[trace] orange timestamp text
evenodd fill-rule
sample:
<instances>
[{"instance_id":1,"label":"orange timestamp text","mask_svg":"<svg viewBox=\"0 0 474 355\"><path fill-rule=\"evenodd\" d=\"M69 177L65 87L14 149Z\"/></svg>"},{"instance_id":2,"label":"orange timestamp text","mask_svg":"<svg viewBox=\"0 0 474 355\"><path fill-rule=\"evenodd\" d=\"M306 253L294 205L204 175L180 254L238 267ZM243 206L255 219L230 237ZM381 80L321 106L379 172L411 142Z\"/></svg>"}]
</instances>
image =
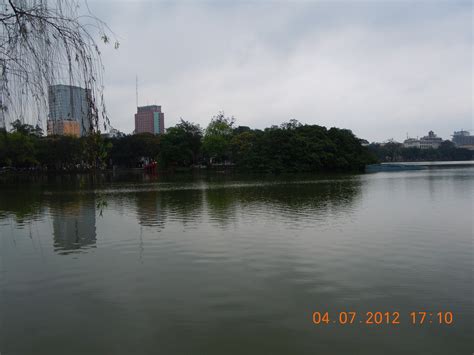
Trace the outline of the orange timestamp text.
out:
<instances>
[{"instance_id":1,"label":"orange timestamp text","mask_svg":"<svg viewBox=\"0 0 474 355\"><path fill-rule=\"evenodd\" d=\"M329 325L333 324L338 325L365 324L363 325L398 325L402 323L406 323L414 325L436 324L441 325L452 325L454 322L454 317L453 312L449 311L427 312L429 311L414 311L403 315L402 317L399 311L388 311L384 312L380 311L357 312L353 311L343 311L333 313L316 311L312 313L312 322L316 325Z\"/></svg>"}]
</instances>

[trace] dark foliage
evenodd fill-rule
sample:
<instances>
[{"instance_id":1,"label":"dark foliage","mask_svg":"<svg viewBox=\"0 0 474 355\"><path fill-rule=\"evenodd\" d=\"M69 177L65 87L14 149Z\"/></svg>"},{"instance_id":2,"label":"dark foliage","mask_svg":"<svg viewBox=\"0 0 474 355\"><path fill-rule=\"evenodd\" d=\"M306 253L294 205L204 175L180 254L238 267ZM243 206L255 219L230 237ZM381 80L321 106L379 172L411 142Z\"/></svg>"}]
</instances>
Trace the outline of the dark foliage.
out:
<instances>
[{"instance_id":1,"label":"dark foliage","mask_svg":"<svg viewBox=\"0 0 474 355\"><path fill-rule=\"evenodd\" d=\"M112 164L124 167L128 167L131 168L140 166L143 159L154 160L158 156L160 143L160 136L147 133L143 133L144 134L129 135L122 137L105 140L112 145L111 146L109 156L109 160Z\"/></svg>"},{"instance_id":2,"label":"dark foliage","mask_svg":"<svg viewBox=\"0 0 474 355\"><path fill-rule=\"evenodd\" d=\"M474 158L474 152L467 149L460 148L456 148L454 144L450 141L447 140L441 143L439 149L404 148L402 144L398 143L388 143L384 145L376 144L371 144L368 149L376 156L379 161L386 162L399 162L404 161L408 162L413 161L457 161L470 160Z\"/></svg>"},{"instance_id":3,"label":"dark foliage","mask_svg":"<svg viewBox=\"0 0 474 355\"><path fill-rule=\"evenodd\" d=\"M175 166L184 167L188 167L197 163L201 149L203 133L199 126L181 119L180 123L175 126L168 129L166 133L161 136L160 149L158 156L160 165L167 167Z\"/></svg>"},{"instance_id":4,"label":"dark foliage","mask_svg":"<svg viewBox=\"0 0 474 355\"><path fill-rule=\"evenodd\" d=\"M263 131L259 130L249 130L233 136L232 141L232 149L234 162L240 168L247 170L253 170L273 172L281 172L285 171L294 172L336 170L362 170L366 164L375 163L375 157L370 154L367 149L361 146L359 140L348 130L333 128L328 130L324 127L313 125L303 125L293 120L288 123L284 123L280 127L274 126Z\"/></svg>"},{"instance_id":5,"label":"dark foliage","mask_svg":"<svg viewBox=\"0 0 474 355\"><path fill-rule=\"evenodd\" d=\"M23 124L16 120L12 125L12 131L8 132L4 130L0 132L0 167L9 167L27 169L35 169L61 171L88 170L103 168L106 158L111 147L108 143L104 141L100 135L96 134L92 134L86 137L80 138L69 136L51 136L43 137L40 129L27 124Z\"/></svg>"},{"instance_id":6,"label":"dark foliage","mask_svg":"<svg viewBox=\"0 0 474 355\"><path fill-rule=\"evenodd\" d=\"M304 125L294 120L278 126L273 126L264 130L252 129L248 127L233 127L234 119L220 114L214 117L205 132L197 125L183 120L162 135L142 134L103 139L99 136L92 136L77 138L65 136L41 137L34 127L18 124L11 133L4 132L0 134L0 166L9 166L21 168L37 168L49 170L71 170L103 167L99 162L107 162L107 166L140 167L144 162L158 161L161 169L187 168L196 165L230 165L241 170L260 172L293 172L362 170L366 164L376 162L376 157L360 144L360 140L349 130L333 128L329 129L315 125ZM100 160L94 160L98 153ZM96 154L89 153L92 148Z\"/></svg>"}]
</instances>

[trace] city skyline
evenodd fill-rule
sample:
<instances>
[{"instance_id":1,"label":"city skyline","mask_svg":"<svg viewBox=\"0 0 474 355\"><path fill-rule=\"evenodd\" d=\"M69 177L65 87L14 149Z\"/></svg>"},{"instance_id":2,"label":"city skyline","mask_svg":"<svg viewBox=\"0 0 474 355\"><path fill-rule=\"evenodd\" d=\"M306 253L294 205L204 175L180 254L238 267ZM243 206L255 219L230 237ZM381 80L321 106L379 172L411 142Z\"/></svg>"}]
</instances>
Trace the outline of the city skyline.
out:
<instances>
[{"instance_id":1,"label":"city skyline","mask_svg":"<svg viewBox=\"0 0 474 355\"><path fill-rule=\"evenodd\" d=\"M167 113L167 128L178 123L180 118L198 123L204 128L211 117L221 110L236 118L238 125L262 128L294 119L303 123L351 129L358 137L373 141L382 141L391 137L403 141L407 132L411 136L422 135L431 129L447 140L456 129L472 130L472 32L472 4L468 2L371 3L338 2L334 3L305 2L289 3L184 3L118 2L110 13L110 3L93 1L88 4L92 11L107 22L117 35L120 45L118 50L103 48L105 92L109 114L113 127L127 133L133 132L133 115L136 111L135 86L138 74L139 106L158 103Z\"/></svg>"}]
</instances>

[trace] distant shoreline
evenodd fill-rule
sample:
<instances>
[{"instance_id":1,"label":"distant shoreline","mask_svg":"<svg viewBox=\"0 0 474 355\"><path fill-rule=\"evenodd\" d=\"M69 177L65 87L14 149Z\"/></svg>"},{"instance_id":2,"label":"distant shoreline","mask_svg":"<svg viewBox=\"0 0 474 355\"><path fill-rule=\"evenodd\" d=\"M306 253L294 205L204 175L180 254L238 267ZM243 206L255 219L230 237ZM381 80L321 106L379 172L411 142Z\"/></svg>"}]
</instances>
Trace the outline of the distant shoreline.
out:
<instances>
[{"instance_id":1,"label":"distant shoreline","mask_svg":"<svg viewBox=\"0 0 474 355\"><path fill-rule=\"evenodd\" d=\"M127 174L134 175L148 175L152 176L157 175L167 176L198 173L201 174L221 174L266 175L270 176L283 175L324 175L329 174L340 175L358 173L366 173L368 167L381 166L397 166L402 165L416 167L436 167L440 168L445 167L474 167L474 160L452 160L454 161L445 160L443 161L409 161L383 162L375 164L367 164L365 171L323 171L291 172L285 171L278 173L271 172L242 170L232 166L222 167L224 166L198 167L181 168L172 170L166 169L158 169L156 173L152 174L148 173L142 168L132 168L120 167L95 170L49 170L21 168L0 168L0 177L12 177L16 176L20 177L29 176L56 176L79 175Z\"/></svg>"}]
</instances>

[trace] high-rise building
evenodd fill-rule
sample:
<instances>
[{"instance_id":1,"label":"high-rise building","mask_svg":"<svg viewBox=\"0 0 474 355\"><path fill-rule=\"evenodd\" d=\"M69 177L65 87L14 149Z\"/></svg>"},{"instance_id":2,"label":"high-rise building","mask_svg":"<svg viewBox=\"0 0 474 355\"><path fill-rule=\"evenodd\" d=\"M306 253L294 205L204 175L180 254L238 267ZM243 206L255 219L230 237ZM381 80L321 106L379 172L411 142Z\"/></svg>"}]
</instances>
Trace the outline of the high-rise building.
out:
<instances>
[{"instance_id":1,"label":"high-rise building","mask_svg":"<svg viewBox=\"0 0 474 355\"><path fill-rule=\"evenodd\" d=\"M470 135L469 131L463 130L459 131L455 131L453 135L452 141L456 146L457 147L464 148L472 150L474 150L474 136Z\"/></svg>"},{"instance_id":2,"label":"high-rise building","mask_svg":"<svg viewBox=\"0 0 474 355\"><path fill-rule=\"evenodd\" d=\"M63 85L50 85L48 92L49 112L48 127L52 127L48 130L48 134L65 134L59 127L71 127L75 124L60 122L65 121L74 121L78 123L80 130L80 136L86 135L90 130L90 122L92 114L90 103L90 90L75 86Z\"/></svg>"},{"instance_id":3,"label":"high-rise building","mask_svg":"<svg viewBox=\"0 0 474 355\"><path fill-rule=\"evenodd\" d=\"M135 133L146 133L159 134L164 133L165 128L164 125L164 114L161 110L161 106L155 105L146 106L138 107L135 116Z\"/></svg>"},{"instance_id":4,"label":"high-rise building","mask_svg":"<svg viewBox=\"0 0 474 355\"><path fill-rule=\"evenodd\" d=\"M77 121L71 120L60 120L58 121L48 120L47 125L47 135L67 135L76 137L80 137L81 133L80 125Z\"/></svg>"}]
</instances>

